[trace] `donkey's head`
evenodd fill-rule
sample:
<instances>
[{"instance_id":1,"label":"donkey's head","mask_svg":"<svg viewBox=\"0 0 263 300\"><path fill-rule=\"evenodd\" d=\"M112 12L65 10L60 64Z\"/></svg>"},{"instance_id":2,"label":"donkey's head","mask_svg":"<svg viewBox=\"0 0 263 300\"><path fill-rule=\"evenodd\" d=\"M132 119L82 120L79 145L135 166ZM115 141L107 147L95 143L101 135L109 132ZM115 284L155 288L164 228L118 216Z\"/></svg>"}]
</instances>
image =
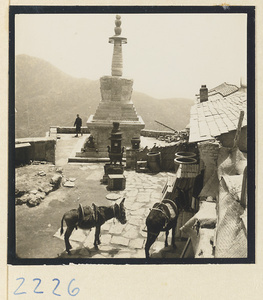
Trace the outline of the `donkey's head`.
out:
<instances>
[{"instance_id":1,"label":"donkey's head","mask_svg":"<svg viewBox=\"0 0 263 300\"><path fill-rule=\"evenodd\" d=\"M125 224L127 221L126 217L126 213L124 205L125 198L123 198L123 199L119 205L117 204L114 205L115 216L118 221L122 224Z\"/></svg>"}]
</instances>

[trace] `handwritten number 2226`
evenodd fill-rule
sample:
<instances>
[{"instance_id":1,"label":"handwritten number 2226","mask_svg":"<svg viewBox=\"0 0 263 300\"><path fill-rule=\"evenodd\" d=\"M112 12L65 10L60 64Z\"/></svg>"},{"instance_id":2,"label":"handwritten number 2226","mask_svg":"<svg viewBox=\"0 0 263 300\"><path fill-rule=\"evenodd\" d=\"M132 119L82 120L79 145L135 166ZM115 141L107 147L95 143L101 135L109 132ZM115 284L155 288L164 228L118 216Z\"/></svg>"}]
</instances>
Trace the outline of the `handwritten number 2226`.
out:
<instances>
[{"instance_id":1,"label":"handwritten number 2226","mask_svg":"<svg viewBox=\"0 0 263 300\"><path fill-rule=\"evenodd\" d=\"M19 295L26 294L26 292L20 290L21 286L24 284L25 280L25 278L21 277L16 279L17 280L21 280L21 282L17 289L14 291L14 295ZM80 289L79 288L75 288L71 290L71 286L72 282L76 279L72 279L69 283L68 288L68 294L71 296L75 296L79 293ZM37 281L37 284L34 290L34 293L38 294L42 294L45 292L38 289L41 283L41 279L39 278L34 278L33 281ZM53 294L57 296L61 296L62 295L57 292L56 291L60 283L60 280L56 278L55 277L52 281L58 282L57 283L52 292Z\"/></svg>"}]
</instances>

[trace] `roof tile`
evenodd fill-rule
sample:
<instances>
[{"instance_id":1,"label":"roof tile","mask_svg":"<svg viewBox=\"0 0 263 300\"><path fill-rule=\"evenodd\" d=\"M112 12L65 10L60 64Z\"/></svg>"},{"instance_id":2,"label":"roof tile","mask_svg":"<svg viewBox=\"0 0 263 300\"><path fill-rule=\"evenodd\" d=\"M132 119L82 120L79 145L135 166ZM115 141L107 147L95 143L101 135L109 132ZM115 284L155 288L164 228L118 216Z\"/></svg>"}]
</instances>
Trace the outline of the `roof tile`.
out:
<instances>
[{"instance_id":1,"label":"roof tile","mask_svg":"<svg viewBox=\"0 0 263 300\"><path fill-rule=\"evenodd\" d=\"M242 126L247 126L247 98L245 90L240 90L234 85L223 83L223 84L209 91L209 98L207 102L197 103L191 108L190 125L190 135L189 142L202 141L222 134L236 129L238 125L239 116L242 109L245 113Z\"/></svg>"}]
</instances>

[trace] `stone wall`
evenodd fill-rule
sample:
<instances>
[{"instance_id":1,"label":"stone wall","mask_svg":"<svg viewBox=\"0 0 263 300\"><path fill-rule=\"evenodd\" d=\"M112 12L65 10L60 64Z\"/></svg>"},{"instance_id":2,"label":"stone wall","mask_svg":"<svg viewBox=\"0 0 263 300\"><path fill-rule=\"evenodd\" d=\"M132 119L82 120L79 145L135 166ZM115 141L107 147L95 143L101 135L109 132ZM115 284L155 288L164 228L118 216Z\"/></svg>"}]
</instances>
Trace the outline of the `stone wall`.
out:
<instances>
[{"instance_id":1,"label":"stone wall","mask_svg":"<svg viewBox=\"0 0 263 300\"><path fill-rule=\"evenodd\" d=\"M150 152L160 152L161 154L161 169L164 171L177 171L179 165L174 163L175 155L178 152L184 151L185 152L193 152L197 154L196 144L195 143L191 143L191 144L184 142L180 141L175 144L170 146L157 147L153 147Z\"/></svg>"},{"instance_id":2,"label":"stone wall","mask_svg":"<svg viewBox=\"0 0 263 300\"><path fill-rule=\"evenodd\" d=\"M50 133L63 134L74 134L76 132L76 128L74 127L62 127L56 126L52 126L50 127L50 131L49 136L50 134ZM87 127L82 127L81 129L83 134L85 134L89 133L89 131Z\"/></svg>"},{"instance_id":3,"label":"stone wall","mask_svg":"<svg viewBox=\"0 0 263 300\"><path fill-rule=\"evenodd\" d=\"M162 131L150 130L144 129L142 130L141 131L141 136L148 137L152 137L157 138L161 136L172 135L174 135L174 132L170 131Z\"/></svg>"},{"instance_id":4,"label":"stone wall","mask_svg":"<svg viewBox=\"0 0 263 300\"><path fill-rule=\"evenodd\" d=\"M24 162L25 163L31 160L34 161L46 161L55 164L55 154L56 140L52 138L46 137L42 138L23 138L17 139L15 140L16 148L16 164L21 163L23 163L23 158L25 158L27 161ZM29 142L30 146L28 147L23 147L17 148L19 144L23 145L24 144L28 144Z\"/></svg>"},{"instance_id":5,"label":"stone wall","mask_svg":"<svg viewBox=\"0 0 263 300\"><path fill-rule=\"evenodd\" d=\"M157 138L161 136L174 135L174 132L170 131L162 131L152 130L142 129L141 132L141 136L148 137L152 137ZM74 128L76 127L65 127L55 126L51 126L50 129L49 136L52 131L52 133L63 134L74 134L76 129ZM88 134L90 133L89 129L85 126L86 127L82 127L82 131L84 134Z\"/></svg>"}]
</instances>

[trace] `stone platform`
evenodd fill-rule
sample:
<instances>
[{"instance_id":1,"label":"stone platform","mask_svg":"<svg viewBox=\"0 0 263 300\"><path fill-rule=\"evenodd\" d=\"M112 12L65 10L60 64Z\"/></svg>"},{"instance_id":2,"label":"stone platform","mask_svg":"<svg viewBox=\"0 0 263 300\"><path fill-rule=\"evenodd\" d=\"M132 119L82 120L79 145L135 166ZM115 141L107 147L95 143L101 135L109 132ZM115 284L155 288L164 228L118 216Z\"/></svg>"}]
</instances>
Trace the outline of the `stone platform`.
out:
<instances>
[{"instance_id":1,"label":"stone platform","mask_svg":"<svg viewBox=\"0 0 263 300\"><path fill-rule=\"evenodd\" d=\"M87 125L95 141L97 153L91 151L81 155L78 154L77 156L98 157L108 157L107 147L110 143L109 136L110 138L112 127L112 120L94 120L93 115L92 114L87 121ZM138 121L118 120L120 124L120 130L122 133L122 141L121 145L125 147L131 147L131 139L135 136L140 136L141 131L145 125L142 120L140 116L138 116Z\"/></svg>"}]
</instances>

